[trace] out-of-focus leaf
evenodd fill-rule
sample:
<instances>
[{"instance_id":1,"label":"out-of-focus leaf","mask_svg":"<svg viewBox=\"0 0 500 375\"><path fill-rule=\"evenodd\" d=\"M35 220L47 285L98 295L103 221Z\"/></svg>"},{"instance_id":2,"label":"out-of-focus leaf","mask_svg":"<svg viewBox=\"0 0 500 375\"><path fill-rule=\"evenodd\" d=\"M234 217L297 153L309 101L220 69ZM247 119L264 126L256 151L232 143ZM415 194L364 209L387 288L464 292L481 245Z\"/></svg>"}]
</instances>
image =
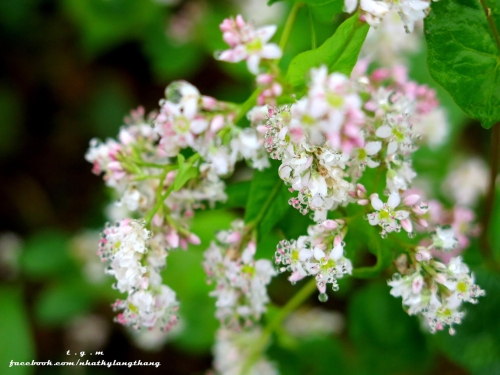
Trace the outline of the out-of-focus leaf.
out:
<instances>
[{"instance_id":1,"label":"out-of-focus leaf","mask_svg":"<svg viewBox=\"0 0 500 375\"><path fill-rule=\"evenodd\" d=\"M122 42L127 39L138 39L142 37L142 33L146 30L148 25L152 23L165 12L166 8L153 1L133 0L64 0L62 3L63 8L79 27L81 31L81 36L84 49L92 56L93 56Z\"/></svg>"},{"instance_id":2,"label":"out-of-focus leaf","mask_svg":"<svg viewBox=\"0 0 500 375\"><path fill-rule=\"evenodd\" d=\"M377 276L386 268L390 265L393 259L392 250L382 240L379 234L372 228L365 228L368 232L367 236L368 240L366 244L367 249L377 257L376 265L370 267L366 267L354 268L353 273L353 277L362 278L371 278Z\"/></svg>"},{"instance_id":3,"label":"out-of-focus leaf","mask_svg":"<svg viewBox=\"0 0 500 375\"><path fill-rule=\"evenodd\" d=\"M85 105L86 111L82 116L86 116L93 135L100 138L111 137L116 137L120 127L123 123L123 119L133 106L133 102L128 88L116 75L110 74L105 77L101 77L98 84L95 88L87 104Z\"/></svg>"},{"instance_id":4,"label":"out-of-focus leaf","mask_svg":"<svg viewBox=\"0 0 500 375\"><path fill-rule=\"evenodd\" d=\"M291 195L283 181L279 178L278 171L280 163L276 161L272 161L270 167L262 171L255 171L250 189L250 192L245 212L245 221L247 224L253 222L258 222L257 228L259 236L263 236L269 232L282 217L289 208L288 200L290 199Z\"/></svg>"},{"instance_id":5,"label":"out-of-focus leaf","mask_svg":"<svg viewBox=\"0 0 500 375\"><path fill-rule=\"evenodd\" d=\"M397 299L389 294L389 287L383 283L377 283L366 286L351 298L348 313L348 332L356 347L358 355L356 366L366 370L371 374L392 374L405 372L411 369L413 373L425 373L430 363L430 354L425 344L425 340L414 317L409 316L402 310L401 299Z\"/></svg>"},{"instance_id":6,"label":"out-of-focus leaf","mask_svg":"<svg viewBox=\"0 0 500 375\"><path fill-rule=\"evenodd\" d=\"M195 216L191 230L198 235L201 241L199 246L190 246L187 251L172 252L167 259L167 267L162 273L164 282L175 291L181 303L179 312L181 319L185 320L185 327L181 334L175 338L176 345L193 352L205 352L211 349L214 338L214 333L220 324L215 317L215 299L209 296L209 292L214 289L215 285L207 285L206 276L202 267L203 253L213 239L217 231L227 229L235 216L229 212L218 211L200 212Z\"/></svg>"},{"instance_id":7,"label":"out-of-focus leaf","mask_svg":"<svg viewBox=\"0 0 500 375\"><path fill-rule=\"evenodd\" d=\"M56 231L46 231L36 234L27 240L20 258L20 263L21 269L29 278L42 278L52 276L59 276L74 270L74 263L68 253L68 237L63 233Z\"/></svg>"},{"instance_id":8,"label":"out-of-focus leaf","mask_svg":"<svg viewBox=\"0 0 500 375\"><path fill-rule=\"evenodd\" d=\"M497 31L500 27L500 3L496 1L486 1L496 26L494 31L488 22L486 13L479 2L474 0L446 0L432 3L432 11L425 21L425 32L428 49L428 62L429 70L433 78L447 90L466 114L481 121L483 127L488 128L500 120L500 41Z\"/></svg>"},{"instance_id":9,"label":"out-of-focus leaf","mask_svg":"<svg viewBox=\"0 0 500 375\"><path fill-rule=\"evenodd\" d=\"M331 23L336 15L343 12L344 1L340 0L336 0L323 4L315 4L317 5L310 4L308 8L312 15L314 20L316 20L322 23Z\"/></svg>"},{"instance_id":10,"label":"out-of-focus leaf","mask_svg":"<svg viewBox=\"0 0 500 375\"><path fill-rule=\"evenodd\" d=\"M304 52L296 56L291 62L287 74L287 78L290 84L294 86L300 86L304 84L307 74L311 68L318 67L325 64L330 72L339 72L349 76L357 60L360 51L369 29L369 25L358 18L360 17L356 14L345 21L341 24L333 36L328 39L317 49Z\"/></svg>"},{"instance_id":11,"label":"out-of-focus leaf","mask_svg":"<svg viewBox=\"0 0 500 375\"><path fill-rule=\"evenodd\" d=\"M151 63L154 72L158 81L163 82L174 79L186 78L202 66L205 55L200 46L190 41L176 43L169 39L164 30L164 20L159 20L158 24L151 25L148 30L143 48Z\"/></svg>"},{"instance_id":12,"label":"out-of-focus leaf","mask_svg":"<svg viewBox=\"0 0 500 375\"><path fill-rule=\"evenodd\" d=\"M91 308L92 302L92 296L91 291L88 286L84 283L83 279L74 278L48 287L39 295L35 306L35 310L37 318L42 324L52 326L57 325L61 325L68 322L77 315L85 313Z\"/></svg>"},{"instance_id":13,"label":"out-of-focus leaf","mask_svg":"<svg viewBox=\"0 0 500 375\"><path fill-rule=\"evenodd\" d=\"M35 359L35 353L33 340L29 325L27 313L24 308L23 296L20 290L16 288L0 287L0 330L2 338L0 341L0 362L3 368L2 372L6 374L19 375L25 375L33 373L35 367L29 366L21 366L9 367L11 360L15 362L30 362Z\"/></svg>"},{"instance_id":14,"label":"out-of-focus leaf","mask_svg":"<svg viewBox=\"0 0 500 375\"><path fill-rule=\"evenodd\" d=\"M476 269L475 274L477 284L486 291L486 296L480 298L478 305L464 304L466 315L460 325L455 326L456 334L452 337L446 332L439 333L433 338L437 343L440 349L452 360L462 365L473 374L500 374L500 321L498 317L498 309L500 305L500 276L484 269Z\"/></svg>"},{"instance_id":15,"label":"out-of-focus leaf","mask_svg":"<svg viewBox=\"0 0 500 375\"><path fill-rule=\"evenodd\" d=\"M492 215L489 227L489 240L491 245L492 251L493 249L495 259L500 262L500 229L499 231L500 225L500 188L497 188L496 193L494 206L492 210Z\"/></svg>"},{"instance_id":16,"label":"out-of-focus leaf","mask_svg":"<svg viewBox=\"0 0 500 375\"><path fill-rule=\"evenodd\" d=\"M244 208L247 203L250 191L251 181L240 181L242 182L233 183L226 186L227 201L221 204L220 206L226 208Z\"/></svg>"}]
</instances>

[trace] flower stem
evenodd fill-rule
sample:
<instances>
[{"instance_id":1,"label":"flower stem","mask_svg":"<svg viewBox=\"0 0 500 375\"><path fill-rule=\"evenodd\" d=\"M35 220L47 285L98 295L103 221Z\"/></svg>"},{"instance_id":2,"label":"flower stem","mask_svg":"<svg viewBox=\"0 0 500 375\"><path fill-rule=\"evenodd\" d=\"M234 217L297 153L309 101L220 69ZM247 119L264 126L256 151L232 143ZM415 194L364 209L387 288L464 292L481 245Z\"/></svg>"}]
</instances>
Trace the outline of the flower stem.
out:
<instances>
[{"instance_id":1,"label":"flower stem","mask_svg":"<svg viewBox=\"0 0 500 375\"><path fill-rule=\"evenodd\" d=\"M308 7L309 19L310 23L311 35L311 48L312 50L316 49L317 46L316 41L316 35L315 31L313 15L312 14L311 7Z\"/></svg>"},{"instance_id":2,"label":"flower stem","mask_svg":"<svg viewBox=\"0 0 500 375\"><path fill-rule=\"evenodd\" d=\"M252 349L250 354L242 367L241 375L247 375L257 360L259 359L269 343L272 332L277 329L286 317L297 308L304 303L307 298L316 290L316 280L312 277L299 291L288 301L286 305L282 307L280 311L268 324L262 333L258 341Z\"/></svg>"},{"instance_id":3,"label":"flower stem","mask_svg":"<svg viewBox=\"0 0 500 375\"><path fill-rule=\"evenodd\" d=\"M246 113L256 105L257 99L260 94L262 89L261 88L257 88L246 101L242 104L241 105L239 111L236 116L234 120L234 124L237 124L246 114Z\"/></svg>"},{"instance_id":4,"label":"flower stem","mask_svg":"<svg viewBox=\"0 0 500 375\"><path fill-rule=\"evenodd\" d=\"M283 31L279 42L279 47L283 52L285 48L289 39L291 31L293 27L294 22L295 22L298 11L304 4L299 2L294 4L290 12L288 17Z\"/></svg>"},{"instance_id":5,"label":"flower stem","mask_svg":"<svg viewBox=\"0 0 500 375\"><path fill-rule=\"evenodd\" d=\"M481 249L484 258L488 261L492 259L491 247L488 239L490 223L495 201L495 183L499 169L500 159L500 123L498 123L493 126L491 136L490 168L489 185L486 198L485 206L485 210L482 222Z\"/></svg>"},{"instance_id":6,"label":"flower stem","mask_svg":"<svg viewBox=\"0 0 500 375\"><path fill-rule=\"evenodd\" d=\"M491 8L487 7L486 0L479 0L485 14L490 27L498 49L500 52L500 36L495 24L494 20L492 16L492 12Z\"/></svg>"}]
</instances>

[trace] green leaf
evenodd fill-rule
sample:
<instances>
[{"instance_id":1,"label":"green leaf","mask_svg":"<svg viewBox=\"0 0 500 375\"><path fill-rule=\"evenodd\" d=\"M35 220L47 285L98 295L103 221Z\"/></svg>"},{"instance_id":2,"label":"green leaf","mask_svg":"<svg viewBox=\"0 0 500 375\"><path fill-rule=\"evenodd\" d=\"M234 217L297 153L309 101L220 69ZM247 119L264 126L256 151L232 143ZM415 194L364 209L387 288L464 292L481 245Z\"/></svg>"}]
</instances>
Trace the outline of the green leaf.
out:
<instances>
[{"instance_id":1,"label":"green leaf","mask_svg":"<svg viewBox=\"0 0 500 375\"><path fill-rule=\"evenodd\" d=\"M268 233L282 217L289 208L288 200L291 198L291 194L284 183L279 177L278 170L280 162L276 161L271 161L271 167L263 171L255 171L250 188L250 192L245 212L245 221L247 224L252 222L257 225L257 229L259 237Z\"/></svg>"},{"instance_id":2,"label":"green leaf","mask_svg":"<svg viewBox=\"0 0 500 375\"><path fill-rule=\"evenodd\" d=\"M304 84L307 74L311 68L318 67L325 64L330 72L339 72L349 76L357 60L361 48L368 32L369 28L368 24L359 20L359 15L354 15L341 24L333 36L328 39L317 49L304 52L296 56L291 62L287 74L287 78L290 84L294 86L300 86Z\"/></svg>"},{"instance_id":3,"label":"green leaf","mask_svg":"<svg viewBox=\"0 0 500 375\"><path fill-rule=\"evenodd\" d=\"M497 25L489 24L485 12L477 0L444 0L432 3L432 10L425 22L425 32L428 49L428 65L431 76L448 91L455 101L468 116L480 120L484 128L491 128L495 123L500 121L500 41L497 30L500 26L500 2L489 0L492 16Z\"/></svg>"},{"instance_id":4,"label":"green leaf","mask_svg":"<svg viewBox=\"0 0 500 375\"><path fill-rule=\"evenodd\" d=\"M18 362L30 362L35 359L34 345L29 325L28 317L24 307L22 294L20 289L16 288L0 287L0 330L2 337L0 341L0 362L3 369L1 373L16 375L22 375L31 374L34 369L32 366L18 366L8 368L11 360Z\"/></svg>"},{"instance_id":5,"label":"green leaf","mask_svg":"<svg viewBox=\"0 0 500 375\"><path fill-rule=\"evenodd\" d=\"M370 252L374 254L377 258L376 264L370 267L366 267L354 268L353 273L353 277L360 278L372 278L377 276L386 268L390 265L393 259L392 252L390 248L388 247L387 242L383 242L379 234L372 228L366 228L370 232L367 236L368 240L366 244Z\"/></svg>"},{"instance_id":6,"label":"green leaf","mask_svg":"<svg viewBox=\"0 0 500 375\"><path fill-rule=\"evenodd\" d=\"M39 296L35 306L35 311L38 319L42 324L51 326L60 325L68 322L77 315L82 314L90 310L92 303L92 295L91 290L82 279L72 279L46 288Z\"/></svg>"},{"instance_id":7,"label":"green leaf","mask_svg":"<svg viewBox=\"0 0 500 375\"><path fill-rule=\"evenodd\" d=\"M53 276L60 277L61 274L74 271L75 265L68 252L68 238L64 233L52 230L38 233L27 240L20 258L20 265L23 272L31 278L43 278Z\"/></svg>"},{"instance_id":8,"label":"green leaf","mask_svg":"<svg viewBox=\"0 0 500 375\"><path fill-rule=\"evenodd\" d=\"M227 201L219 205L218 207L229 208L244 208L247 203L250 191L251 181L242 181L236 183L230 184L226 186Z\"/></svg>"},{"instance_id":9,"label":"green leaf","mask_svg":"<svg viewBox=\"0 0 500 375\"><path fill-rule=\"evenodd\" d=\"M198 176L199 171L193 165L195 159L189 159L186 163L183 154L178 154L178 164L179 168L175 179L173 183L173 187L174 191L177 191L184 186L187 181Z\"/></svg>"}]
</instances>

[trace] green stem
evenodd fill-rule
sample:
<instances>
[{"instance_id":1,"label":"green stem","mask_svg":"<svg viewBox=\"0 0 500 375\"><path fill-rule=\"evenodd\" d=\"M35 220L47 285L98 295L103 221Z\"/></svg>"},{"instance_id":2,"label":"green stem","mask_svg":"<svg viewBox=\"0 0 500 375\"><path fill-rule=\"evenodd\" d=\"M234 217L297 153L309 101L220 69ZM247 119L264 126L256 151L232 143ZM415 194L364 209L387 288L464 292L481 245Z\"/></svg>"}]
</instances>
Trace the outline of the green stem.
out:
<instances>
[{"instance_id":1,"label":"green stem","mask_svg":"<svg viewBox=\"0 0 500 375\"><path fill-rule=\"evenodd\" d=\"M280 179L275 185L262 206L256 218L246 225L248 231L254 230L259 224L264 217L267 212L267 211L282 187L283 183Z\"/></svg>"},{"instance_id":2,"label":"green stem","mask_svg":"<svg viewBox=\"0 0 500 375\"><path fill-rule=\"evenodd\" d=\"M481 248L482 253L485 260L492 260L491 247L488 238L492 213L495 202L495 183L499 169L500 159L500 123L493 126L491 137L490 167L489 185L486 198L485 209L484 215L482 221Z\"/></svg>"},{"instance_id":3,"label":"green stem","mask_svg":"<svg viewBox=\"0 0 500 375\"><path fill-rule=\"evenodd\" d=\"M234 120L234 124L237 124L246 114L246 113L256 105L257 99L260 94L262 90L261 88L257 88L246 101L242 104L241 105L239 111Z\"/></svg>"},{"instance_id":4,"label":"green stem","mask_svg":"<svg viewBox=\"0 0 500 375\"><path fill-rule=\"evenodd\" d=\"M300 3L295 3L291 10L287 20L280 39L279 44L280 49L284 52L286 46L289 39L294 22L295 22L298 11L304 4L299 2Z\"/></svg>"},{"instance_id":5,"label":"green stem","mask_svg":"<svg viewBox=\"0 0 500 375\"><path fill-rule=\"evenodd\" d=\"M311 7L308 7L309 19L310 23L311 35L311 49L313 50L317 48L316 41L316 35L315 31L314 22L313 16L311 11Z\"/></svg>"},{"instance_id":6,"label":"green stem","mask_svg":"<svg viewBox=\"0 0 500 375\"><path fill-rule=\"evenodd\" d=\"M287 303L266 327L250 353L242 368L241 375L245 375L248 374L255 362L259 359L269 343L272 332L277 329L285 318L298 307L303 304L308 297L316 290L316 280L312 277Z\"/></svg>"},{"instance_id":7,"label":"green stem","mask_svg":"<svg viewBox=\"0 0 500 375\"><path fill-rule=\"evenodd\" d=\"M480 3L486 16L487 20L492 31L493 36L496 42L498 50L500 51L500 36L495 24L494 20L493 20L491 8L487 7L486 0L479 0Z\"/></svg>"},{"instance_id":8,"label":"green stem","mask_svg":"<svg viewBox=\"0 0 500 375\"><path fill-rule=\"evenodd\" d=\"M165 200L169 195L173 189L173 184L171 184L164 194L160 194L159 198L157 195L157 201L155 205L152 210L151 209L145 217L146 227L149 227L152 220L155 214L163 204Z\"/></svg>"}]
</instances>

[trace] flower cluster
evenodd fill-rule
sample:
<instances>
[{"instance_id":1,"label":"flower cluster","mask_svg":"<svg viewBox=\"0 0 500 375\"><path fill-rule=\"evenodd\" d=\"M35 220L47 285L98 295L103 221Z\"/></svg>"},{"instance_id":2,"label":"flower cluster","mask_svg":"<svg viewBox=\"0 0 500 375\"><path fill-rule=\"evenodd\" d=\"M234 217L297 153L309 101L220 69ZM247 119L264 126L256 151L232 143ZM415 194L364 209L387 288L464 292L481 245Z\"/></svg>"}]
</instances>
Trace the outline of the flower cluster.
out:
<instances>
[{"instance_id":1,"label":"flower cluster","mask_svg":"<svg viewBox=\"0 0 500 375\"><path fill-rule=\"evenodd\" d=\"M289 279L293 284L307 276L314 276L316 280L316 284L320 294L319 298L322 302L327 300L326 289L327 284L332 284L332 289L336 292L339 288L337 279L341 278L346 274L351 274L352 270L352 266L351 261L344 256L344 248L345 244L343 241L344 233L342 230L344 226L343 222L339 220L327 220L319 224L308 227L308 236L301 236L296 240L283 240L278 244L275 259L276 263L282 266L278 269L282 272L287 271L293 272Z\"/></svg>"},{"instance_id":2,"label":"flower cluster","mask_svg":"<svg viewBox=\"0 0 500 375\"><path fill-rule=\"evenodd\" d=\"M226 328L220 328L216 335L216 342L213 348L215 373L210 372L207 374L226 375L237 375L241 374L247 361L251 360L252 364L246 373L250 375L278 375L279 373L275 365L264 356L256 358L250 358L252 354L252 349L257 343L261 336L262 330L258 326L253 328L238 332L233 331Z\"/></svg>"},{"instance_id":3,"label":"flower cluster","mask_svg":"<svg viewBox=\"0 0 500 375\"><path fill-rule=\"evenodd\" d=\"M127 300L117 300L113 306L114 310L124 310L115 318L119 323L133 327L137 329L141 327L153 328L158 323L162 329L169 330L177 321L176 312L178 303L175 294L169 287L161 284L162 280L159 271L165 266L167 253L164 249L159 255L155 250L148 253L148 242L150 238L151 232L145 228L143 222L126 219L113 226L109 226L104 230L100 245L99 252L102 260L110 262L106 272L116 278L115 286L121 293L128 293Z\"/></svg>"},{"instance_id":4,"label":"flower cluster","mask_svg":"<svg viewBox=\"0 0 500 375\"><path fill-rule=\"evenodd\" d=\"M403 275L396 273L388 283L391 288L391 295L402 298L403 306L409 315L420 315L428 325L432 333L449 326L450 335L454 333L453 324L459 324L464 314L460 309L462 302L477 303L477 298L486 295L484 291L474 283L474 275L469 273L469 269L462 261L461 257L456 257L451 259L447 265L434 260L417 262L414 267L408 267Z\"/></svg>"},{"instance_id":5,"label":"flower cluster","mask_svg":"<svg viewBox=\"0 0 500 375\"><path fill-rule=\"evenodd\" d=\"M212 241L209 248L205 251L203 263L208 282L216 285L216 289L209 294L217 298L216 305L216 317L227 327L237 328L242 325L249 326L254 321L258 321L266 309L266 305L269 300L266 287L276 273L271 262L265 259L254 260L256 246L254 240L246 243L244 225L243 221L237 220L232 223L232 229L228 231L221 231L216 236L216 241Z\"/></svg>"},{"instance_id":6,"label":"flower cluster","mask_svg":"<svg viewBox=\"0 0 500 375\"><path fill-rule=\"evenodd\" d=\"M234 19L227 18L221 23L220 28L223 33L223 39L231 48L218 54L218 59L220 60L234 63L246 60L249 71L255 75L259 73L259 66L262 59L277 59L281 57L281 49L275 43L268 43L277 30L275 25L268 26L256 29L253 24L246 22L240 14Z\"/></svg>"},{"instance_id":7,"label":"flower cluster","mask_svg":"<svg viewBox=\"0 0 500 375\"><path fill-rule=\"evenodd\" d=\"M360 7L364 19L372 26L378 26L387 14L391 11L398 13L404 23L404 27L407 33L413 32L415 23L424 19L425 18L430 7L430 1L422 0L402 0L398 1L384 0L359 0L359 9ZM344 0L344 7L347 12L351 13L355 11L358 6L358 0Z\"/></svg>"}]
</instances>

